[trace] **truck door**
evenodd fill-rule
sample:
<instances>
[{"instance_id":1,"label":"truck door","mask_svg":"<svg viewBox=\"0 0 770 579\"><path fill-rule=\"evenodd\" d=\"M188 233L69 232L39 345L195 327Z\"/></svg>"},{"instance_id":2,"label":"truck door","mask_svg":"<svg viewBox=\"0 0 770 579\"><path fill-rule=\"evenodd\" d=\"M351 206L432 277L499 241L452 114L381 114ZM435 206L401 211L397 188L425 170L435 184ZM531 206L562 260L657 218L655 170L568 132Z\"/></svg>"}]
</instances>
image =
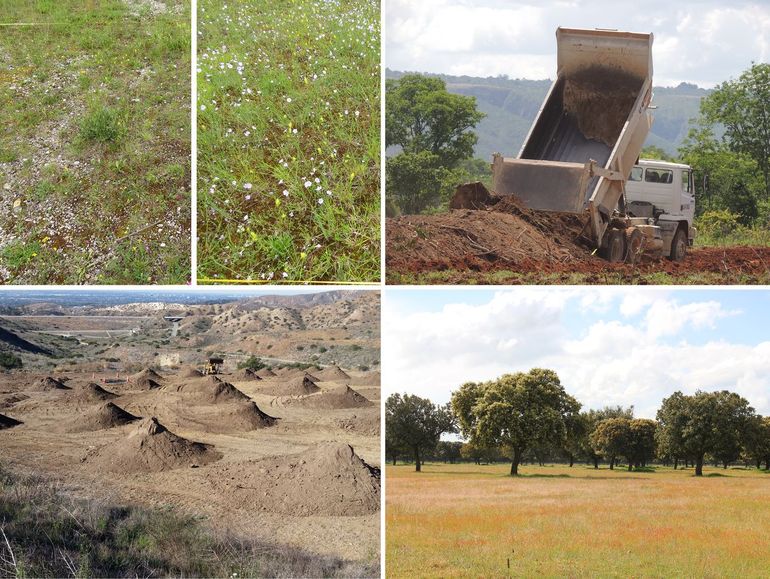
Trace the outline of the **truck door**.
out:
<instances>
[{"instance_id":1,"label":"truck door","mask_svg":"<svg viewBox=\"0 0 770 579\"><path fill-rule=\"evenodd\" d=\"M681 213L691 225L694 218L695 205L695 201L692 171L683 169L681 172Z\"/></svg>"}]
</instances>

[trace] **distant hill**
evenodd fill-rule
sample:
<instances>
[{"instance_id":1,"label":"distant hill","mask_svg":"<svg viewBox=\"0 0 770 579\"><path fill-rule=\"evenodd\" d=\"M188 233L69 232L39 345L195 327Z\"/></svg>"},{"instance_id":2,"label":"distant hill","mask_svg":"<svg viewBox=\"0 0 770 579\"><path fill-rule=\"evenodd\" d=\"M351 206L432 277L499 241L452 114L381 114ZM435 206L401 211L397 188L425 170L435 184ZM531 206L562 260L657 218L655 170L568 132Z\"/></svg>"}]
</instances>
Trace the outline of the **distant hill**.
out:
<instances>
[{"instance_id":1,"label":"distant hill","mask_svg":"<svg viewBox=\"0 0 770 579\"><path fill-rule=\"evenodd\" d=\"M479 77L439 75L429 75L444 79L449 92L476 97L478 109L487 115L475 129L479 138L475 150L476 157L491 161L492 152L500 152L508 156L516 156L552 82L548 80L511 79L504 77ZM689 131L689 120L698 116L700 100L710 92L686 82L676 87L655 87L653 103L658 108L653 111L655 121L645 145L655 145L674 155ZM387 69L386 78L399 78L406 73Z\"/></svg>"}]
</instances>

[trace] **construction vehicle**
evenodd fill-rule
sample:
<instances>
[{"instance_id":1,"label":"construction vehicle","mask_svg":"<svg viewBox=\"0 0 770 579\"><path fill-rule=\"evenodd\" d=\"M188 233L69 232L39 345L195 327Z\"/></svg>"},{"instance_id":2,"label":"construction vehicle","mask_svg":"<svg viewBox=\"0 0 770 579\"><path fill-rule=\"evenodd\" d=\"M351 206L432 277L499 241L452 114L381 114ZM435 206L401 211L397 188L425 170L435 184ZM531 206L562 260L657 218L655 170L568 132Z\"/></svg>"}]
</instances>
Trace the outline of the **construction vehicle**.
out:
<instances>
[{"instance_id":1,"label":"construction vehicle","mask_svg":"<svg viewBox=\"0 0 770 579\"><path fill-rule=\"evenodd\" d=\"M641 253L658 257L665 254L674 259L682 259L695 234L693 225L692 171L685 164L654 168L647 161L636 163L652 123L650 110L652 95L652 35L611 30L584 30L559 27L557 31L557 75L516 159L494 154L492 162L494 190L498 195L516 194L529 209L575 213L587 216L583 234L594 248L610 262L635 261ZM669 187L643 180L637 183L628 178L637 176L640 168L643 175L654 170L672 171ZM680 190L686 177L686 193Z\"/></svg>"},{"instance_id":2,"label":"construction vehicle","mask_svg":"<svg viewBox=\"0 0 770 579\"><path fill-rule=\"evenodd\" d=\"M224 363L224 359L220 357L209 357L204 370L204 375L216 375L221 374L222 368L222 364Z\"/></svg>"}]
</instances>

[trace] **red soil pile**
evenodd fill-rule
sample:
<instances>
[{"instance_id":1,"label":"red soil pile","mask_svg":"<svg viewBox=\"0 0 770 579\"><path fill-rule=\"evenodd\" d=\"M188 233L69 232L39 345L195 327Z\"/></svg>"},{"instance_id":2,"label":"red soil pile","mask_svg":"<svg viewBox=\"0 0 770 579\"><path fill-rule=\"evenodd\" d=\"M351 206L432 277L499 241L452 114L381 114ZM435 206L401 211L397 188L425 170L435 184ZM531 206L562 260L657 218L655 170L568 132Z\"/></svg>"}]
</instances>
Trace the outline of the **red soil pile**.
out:
<instances>
[{"instance_id":1,"label":"red soil pile","mask_svg":"<svg viewBox=\"0 0 770 579\"><path fill-rule=\"evenodd\" d=\"M214 450L213 446L188 440L171 433L153 417L144 420L124 438L100 448L87 459L88 463L98 470L119 473L143 473L158 472L178 468L204 465L215 461L222 457L221 453Z\"/></svg>"}]
</instances>

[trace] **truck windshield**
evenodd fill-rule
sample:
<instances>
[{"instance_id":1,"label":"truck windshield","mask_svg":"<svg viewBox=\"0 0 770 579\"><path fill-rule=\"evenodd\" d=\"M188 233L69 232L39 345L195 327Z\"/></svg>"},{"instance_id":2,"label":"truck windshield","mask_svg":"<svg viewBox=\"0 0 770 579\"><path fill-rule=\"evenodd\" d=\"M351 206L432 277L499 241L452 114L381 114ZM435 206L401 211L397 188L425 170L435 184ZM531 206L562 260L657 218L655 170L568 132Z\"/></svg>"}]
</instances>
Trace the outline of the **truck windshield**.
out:
<instances>
[{"instance_id":1,"label":"truck windshield","mask_svg":"<svg viewBox=\"0 0 770 579\"><path fill-rule=\"evenodd\" d=\"M670 170L658 169L654 169L648 168L645 173L645 181L651 183L671 184L673 181L673 172Z\"/></svg>"},{"instance_id":2,"label":"truck windshield","mask_svg":"<svg viewBox=\"0 0 770 579\"><path fill-rule=\"evenodd\" d=\"M682 171L681 176L682 174L682 190L687 193L691 193L691 188L690 171Z\"/></svg>"}]
</instances>

